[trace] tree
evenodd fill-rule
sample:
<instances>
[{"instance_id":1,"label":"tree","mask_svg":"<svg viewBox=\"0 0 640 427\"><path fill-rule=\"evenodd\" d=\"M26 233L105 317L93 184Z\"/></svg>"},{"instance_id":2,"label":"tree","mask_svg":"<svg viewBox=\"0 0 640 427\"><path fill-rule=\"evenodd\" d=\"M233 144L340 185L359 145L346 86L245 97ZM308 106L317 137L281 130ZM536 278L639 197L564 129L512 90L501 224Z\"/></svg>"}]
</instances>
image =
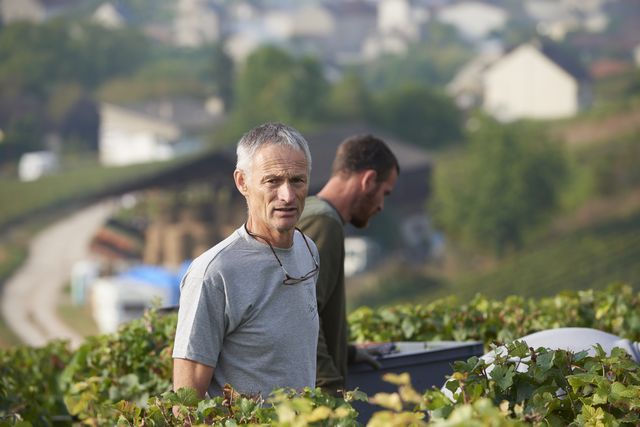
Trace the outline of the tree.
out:
<instances>
[{"instance_id":1,"label":"tree","mask_svg":"<svg viewBox=\"0 0 640 427\"><path fill-rule=\"evenodd\" d=\"M350 72L342 76L344 77L332 86L329 98L329 110L332 117L337 120L365 121L371 114L370 110L372 101L370 93L359 76L356 73Z\"/></svg>"},{"instance_id":2,"label":"tree","mask_svg":"<svg viewBox=\"0 0 640 427\"><path fill-rule=\"evenodd\" d=\"M223 101L227 112L231 108L233 101L233 76L234 72L233 61L225 52L221 43L218 43L214 45L210 55L211 59L210 64L210 74L209 78L213 80L218 96L220 96Z\"/></svg>"},{"instance_id":3,"label":"tree","mask_svg":"<svg viewBox=\"0 0 640 427\"><path fill-rule=\"evenodd\" d=\"M487 118L479 120L479 128L470 136L470 144L460 161L443 168L436 168L435 185L434 216L439 225L451 236L480 247L491 247L499 257L509 248L518 248L522 245L526 232L540 223L551 210L557 206L559 191L566 173L565 158L559 145L550 139L539 125L524 123L502 125Z\"/></svg>"},{"instance_id":4,"label":"tree","mask_svg":"<svg viewBox=\"0 0 640 427\"><path fill-rule=\"evenodd\" d=\"M398 88L386 91L376 96L374 104L375 108L372 115L372 121L380 127L422 147L431 149L438 148L460 141L462 137L462 115L450 99L445 95L420 84L406 84Z\"/></svg>"},{"instance_id":5,"label":"tree","mask_svg":"<svg viewBox=\"0 0 640 427\"><path fill-rule=\"evenodd\" d=\"M39 94L43 94L54 85L61 82L81 83L89 89L109 78L130 73L146 60L148 45L146 39L138 32L131 30L122 30L114 31L90 24L72 24L62 21L51 21L43 24L17 23L6 26L0 34L0 88L8 85L17 86L24 90Z\"/></svg>"},{"instance_id":6,"label":"tree","mask_svg":"<svg viewBox=\"0 0 640 427\"><path fill-rule=\"evenodd\" d=\"M327 102L329 86L323 74L321 66L317 60L309 58L295 58L279 48L266 45L250 55L237 80L236 92L237 96L232 119L232 127L237 133L267 121L283 121L300 128L310 127L322 121L327 116Z\"/></svg>"}]
</instances>

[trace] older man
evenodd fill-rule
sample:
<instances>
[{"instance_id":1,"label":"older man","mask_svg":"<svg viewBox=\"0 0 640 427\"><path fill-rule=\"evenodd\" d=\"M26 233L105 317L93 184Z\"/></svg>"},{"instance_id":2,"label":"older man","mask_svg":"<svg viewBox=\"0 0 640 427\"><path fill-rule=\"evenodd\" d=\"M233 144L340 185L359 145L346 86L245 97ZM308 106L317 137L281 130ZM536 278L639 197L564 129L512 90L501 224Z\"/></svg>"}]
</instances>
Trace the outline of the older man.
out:
<instances>
[{"instance_id":1,"label":"older man","mask_svg":"<svg viewBox=\"0 0 640 427\"><path fill-rule=\"evenodd\" d=\"M227 238L194 260L182 281L179 314L173 354L174 361L173 390L183 387L194 387L203 398L206 392L211 396L220 394L226 383L242 393L268 395L274 388L289 387L297 389L315 385L318 318L315 287L319 265L319 256L315 244L295 228L304 206L308 188L311 160L307 142L296 130L279 123L268 123L253 129L243 136L237 147L237 163L234 178L237 189L246 199L249 213L246 222Z\"/></svg>"},{"instance_id":2,"label":"older man","mask_svg":"<svg viewBox=\"0 0 640 427\"><path fill-rule=\"evenodd\" d=\"M338 148L333 165L332 176L316 197L308 197L299 227L312 238L318 246L322 263L317 284L317 297L320 320L317 385L335 391L345 386L348 362L365 362L378 366L376 360L363 348L348 345L344 268L345 251L343 225L350 223L358 228L366 227L371 217L383 210L385 197L393 191L400 169L396 157L382 140L372 135L357 135L346 139Z\"/></svg>"}]
</instances>

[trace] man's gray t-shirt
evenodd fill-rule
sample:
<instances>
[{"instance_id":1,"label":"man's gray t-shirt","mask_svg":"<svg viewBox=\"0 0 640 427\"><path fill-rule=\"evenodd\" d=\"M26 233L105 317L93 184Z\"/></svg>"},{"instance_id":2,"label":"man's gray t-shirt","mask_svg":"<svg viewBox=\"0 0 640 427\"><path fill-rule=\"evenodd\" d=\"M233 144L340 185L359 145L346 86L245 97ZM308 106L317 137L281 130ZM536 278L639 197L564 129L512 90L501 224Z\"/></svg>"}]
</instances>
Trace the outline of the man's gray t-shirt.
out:
<instances>
[{"instance_id":1,"label":"man's gray t-shirt","mask_svg":"<svg viewBox=\"0 0 640 427\"><path fill-rule=\"evenodd\" d=\"M214 368L214 378L208 390L210 396L219 395L226 382L242 393L268 395L274 388L289 387L297 389L315 386L316 366L316 348L318 336L318 319L315 287L317 275L295 285L283 285L284 273L270 249L267 245L249 236L243 225L227 238L194 260L181 283L180 305L173 357L192 360ZM295 231L293 247L286 249L274 248L288 273L294 277L301 277L314 268L313 260L300 232ZM319 256L312 240L307 238L315 259L319 264Z\"/></svg>"}]
</instances>

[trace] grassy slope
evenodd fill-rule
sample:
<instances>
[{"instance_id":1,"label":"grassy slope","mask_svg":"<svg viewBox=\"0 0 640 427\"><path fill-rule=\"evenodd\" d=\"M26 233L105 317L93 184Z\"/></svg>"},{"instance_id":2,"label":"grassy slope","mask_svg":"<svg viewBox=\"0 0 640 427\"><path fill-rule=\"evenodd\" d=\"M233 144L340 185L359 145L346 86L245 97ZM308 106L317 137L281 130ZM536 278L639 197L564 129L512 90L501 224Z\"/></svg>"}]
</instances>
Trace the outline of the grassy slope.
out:
<instances>
[{"instance_id":1,"label":"grassy slope","mask_svg":"<svg viewBox=\"0 0 640 427\"><path fill-rule=\"evenodd\" d=\"M573 232L569 234L537 245L502 261L494 271L478 276L469 276L456 281L451 288L452 292L464 297L480 292L490 297L501 298L511 294L536 297L553 295L563 290L601 289L611 282L623 282L631 284L635 289L640 289L640 220L640 211L627 218L612 220L604 224Z\"/></svg>"},{"instance_id":2,"label":"grassy slope","mask_svg":"<svg viewBox=\"0 0 640 427\"><path fill-rule=\"evenodd\" d=\"M78 197L89 195L111 185L116 185L155 172L173 163L167 162L121 167L113 167L109 168L101 167L94 162L88 162L83 165L55 175L47 176L33 182L21 182L14 179L1 179L0 184L0 229L8 222L25 214Z\"/></svg>"}]
</instances>

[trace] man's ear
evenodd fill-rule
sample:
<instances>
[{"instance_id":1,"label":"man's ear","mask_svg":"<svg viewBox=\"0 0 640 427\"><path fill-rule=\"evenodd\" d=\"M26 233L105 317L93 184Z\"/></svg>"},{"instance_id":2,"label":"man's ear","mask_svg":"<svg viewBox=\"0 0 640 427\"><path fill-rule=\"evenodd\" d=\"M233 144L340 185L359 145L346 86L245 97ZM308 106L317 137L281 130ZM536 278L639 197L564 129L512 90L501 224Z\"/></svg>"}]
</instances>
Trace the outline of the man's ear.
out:
<instances>
[{"instance_id":1,"label":"man's ear","mask_svg":"<svg viewBox=\"0 0 640 427\"><path fill-rule=\"evenodd\" d=\"M242 171L238 169L236 169L233 176L236 187L240 193L244 196L247 196L247 189L246 174Z\"/></svg>"},{"instance_id":2,"label":"man's ear","mask_svg":"<svg viewBox=\"0 0 640 427\"><path fill-rule=\"evenodd\" d=\"M370 169L363 171L361 176L360 181L363 191L368 192L372 190L376 186L377 182L377 173L374 169Z\"/></svg>"}]
</instances>

